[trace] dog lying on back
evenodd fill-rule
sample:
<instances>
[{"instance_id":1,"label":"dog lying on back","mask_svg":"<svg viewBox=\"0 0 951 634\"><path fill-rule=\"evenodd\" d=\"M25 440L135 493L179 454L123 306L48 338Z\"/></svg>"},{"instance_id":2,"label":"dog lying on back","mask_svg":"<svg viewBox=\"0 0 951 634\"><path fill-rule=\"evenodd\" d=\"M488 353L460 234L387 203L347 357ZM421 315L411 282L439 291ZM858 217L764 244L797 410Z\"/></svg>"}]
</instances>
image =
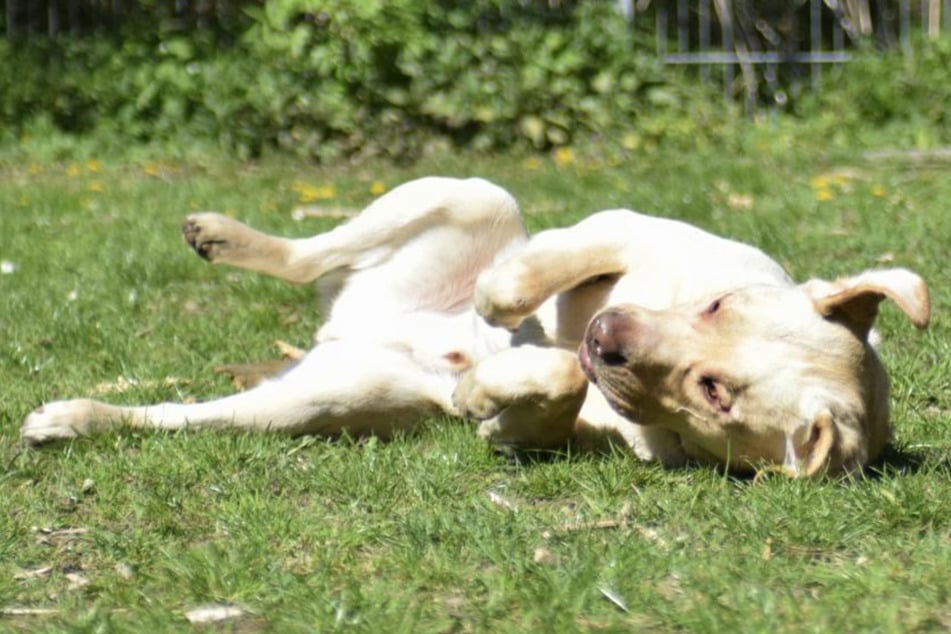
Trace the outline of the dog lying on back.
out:
<instances>
[{"instance_id":1,"label":"dog lying on back","mask_svg":"<svg viewBox=\"0 0 951 634\"><path fill-rule=\"evenodd\" d=\"M929 324L928 288L916 274L902 269L871 271L832 282L813 280L795 285L777 263L753 247L712 235L690 225L624 210L602 211L570 227L526 236L516 203L506 191L482 179L429 178L409 182L387 193L346 224L308 239L288 239L263 234L227 217L208 212L190 215L183 226L187 242L204 258L300 283L318 280L326 318L313 347L293 368L247 391L206 403L117 406L86 399L50 402L27 416L21 434L31 444L103 432L117 427L250 429L295 434L392 434L440 413L480 420L479 432L494 443L522 448L595 447L621 442L640 458L674 466L693 460L747 470L773 464L793 475L852 472L878 456L890 437L887 375L868 338L881 301L890 298L919 329Z\"/></svg>"}]
</instances>

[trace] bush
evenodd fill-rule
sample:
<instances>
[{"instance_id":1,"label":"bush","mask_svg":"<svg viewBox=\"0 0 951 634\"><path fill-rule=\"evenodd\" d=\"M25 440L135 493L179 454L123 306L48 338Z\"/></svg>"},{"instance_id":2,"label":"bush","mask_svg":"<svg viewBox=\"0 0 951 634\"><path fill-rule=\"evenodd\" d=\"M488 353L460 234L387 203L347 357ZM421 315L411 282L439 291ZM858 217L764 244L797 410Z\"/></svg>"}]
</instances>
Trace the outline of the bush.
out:
<instances>
[{"instance_id":1,"label":"bush","mask_svg":"<svg viewBox=\"0 0 951 634\"><path fill-rule=\"evenodd\" d=\"M26 71L0 81L0 108L16 135L39 124L75 134L91 134L129 141L162 141L182 138L214 139L244 155L256 155L272 146L318 160L365 154L412 159L431 144L497 149L520 146L544 149L594 137L623 139L630 146L671 136L689 139L699 134L685 114L693 87L669 83L655 57L607 3L587 2L548 8L547 4L504 0L463 3L420 0L361 1L343 0L275 0L247 8L249 22L237 42L213 33L168 34L154 28L117 39L0 42L0 64ZM722 108L711 108L707 118L723 117Z\"/></svg>"},{"instance_id":2,"label":"bush","mask_svg":"<svg viewBox=\"0 0 951 634\"><path fill-rule=\"evenodd\" d=\"M215 142L245 158L274 149L315 160L376 156L410 161L430 148L465 147L484 150L543 149L594 141L633 151L663 143L687 147L715 143L728 145L743 137L746 126L715 88L660 64L647 38L632 31L608 1L565 2L553 7L543 0L480 0L468 3L439 0L271 0L247 5L245 18L221 31L181 31L138 21L114 37L0 40L0 64L19 71L0 76L0 112L5 124L0 132L8 142L28 136L76 135L110 149L142 143L160 143L179 148L199 142ZM804 127L792 119L780 118L783 135L826 144L861 144L869 127L895 127L889 139L905 145L928 146L951 141L946 103L951 103L951 87L944 76L951 63L951 39L918 42L911 53L866 51L862 60L846 65L834 84L828 81L821 92L796 101L794 114L809 121ZM64 141L55 147L69 153L70 145Z\"/></svg>"},{"instance_id":3,"label":"bush","mask_svg":"<svg viewBox=\"0 0 951 634\"><path fill-rule=\"evenodd\" d=\"M945 35L935 39L922 36L912 42L906 54L898 49L884 53L867 48L858 52L856 60L847 65L836 79L834 86L824 87L822 91L808 95L798 107L797 115L811 121L817 133L828 142L843 145L866 145L868 132L874 129L880 138L884 132L891 143L925 149L951 142L951 116L947 107L951 102L951 84L946 77L951 64L951 37Z\"/></svg>"}]
</instances>

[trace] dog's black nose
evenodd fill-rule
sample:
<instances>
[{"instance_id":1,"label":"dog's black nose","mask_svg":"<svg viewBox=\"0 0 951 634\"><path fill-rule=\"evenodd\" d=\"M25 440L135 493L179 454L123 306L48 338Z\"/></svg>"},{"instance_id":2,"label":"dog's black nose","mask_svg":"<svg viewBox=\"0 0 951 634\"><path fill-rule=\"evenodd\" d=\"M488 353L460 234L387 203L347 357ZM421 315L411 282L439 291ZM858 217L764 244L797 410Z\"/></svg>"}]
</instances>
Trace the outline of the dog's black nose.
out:
<instances>
[{"instance_id":1,"label":"dog's black nose","mask_svg":"<svg viewBox=\"0 0 951 634\"><path fill-rule=\"evenodd\" d=\"M608 311L600 314L594 318L588 328L586 340L588 346L589 354L598 358L607 365L618 365L626 362L619 334L627 328L623 316L615 312Z\"/></svg>"}]
</instances>

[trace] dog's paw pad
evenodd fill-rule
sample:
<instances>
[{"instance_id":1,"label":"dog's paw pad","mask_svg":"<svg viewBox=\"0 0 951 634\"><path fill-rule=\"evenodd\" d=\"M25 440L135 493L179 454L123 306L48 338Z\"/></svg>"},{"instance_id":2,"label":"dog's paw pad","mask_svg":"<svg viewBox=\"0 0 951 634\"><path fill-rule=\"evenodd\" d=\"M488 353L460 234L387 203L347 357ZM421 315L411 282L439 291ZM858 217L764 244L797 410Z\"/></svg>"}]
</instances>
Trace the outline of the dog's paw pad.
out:
<instances>
[{"instance_id":1,"label":"dog's paw pad","mask_svg":"<svg viewBox=\"0 0 951 634\"><path fill-rule=\"evenodd\" d=\"M214 212L201 212L188 215L183 223L182 232L186 243L201 257L209 261L214 261L220 257L222 253L230 248L229 231L235 221Z\"/></svg>"}]
</instances>

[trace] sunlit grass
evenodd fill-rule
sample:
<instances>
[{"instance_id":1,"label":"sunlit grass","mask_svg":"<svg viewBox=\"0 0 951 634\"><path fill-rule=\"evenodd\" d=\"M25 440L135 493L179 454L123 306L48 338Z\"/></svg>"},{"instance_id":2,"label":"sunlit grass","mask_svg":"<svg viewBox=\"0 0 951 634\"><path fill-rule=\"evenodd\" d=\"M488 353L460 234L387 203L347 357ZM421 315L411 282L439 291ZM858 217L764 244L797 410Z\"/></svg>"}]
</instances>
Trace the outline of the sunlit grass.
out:
<instances>
[{"instance_id":1,"label":"sunlit grass","mask_svg":"<svg viewBox=\"0 0 951 634\"><path fill-rule=\"evenodd\" d=\"M105 156L67 163L0 160L0 458L0 497L0 630L178 631L186 627L186 612L206 604L236 605L244 613L231 622L238 631L645 631L937 631L951 624L947 579L951 577L951 455L947 252L950 229L948 167L743 147L694 155L648 150L625 157L575 151L540 157L440 157L406 168L379 165L318 169L275 159L254 165L155 159L129 163ZM625 206L681 218L764 247L800 278L841 274L875 266L911 266L930 280L936 317L930 332L917 334L893 307L882 308L882 354L892 373L896 443L884 462L857 483L800 482L772 476L755 483L703 468L667 472L623 455L526 457L517 461L495 454L461 421L432 420L419 433L393 442L299 439L237 434L119 434L33 451L20 451L17 430L24 415L45 400L91 394L101 386L122 386L103 397L121 402L204 399L232 391L216 364L273 357L275 338L306 346L319 321L312 290L209 265L196 258L178 238L182 216L194 209L218 209L270 232L300 236L327 229L340 220L292 213L302 203L358 208L404 180L427 173L488 176L516 194L531 230L572 222L598 208Z\"/></svg>"}]
</instances>

